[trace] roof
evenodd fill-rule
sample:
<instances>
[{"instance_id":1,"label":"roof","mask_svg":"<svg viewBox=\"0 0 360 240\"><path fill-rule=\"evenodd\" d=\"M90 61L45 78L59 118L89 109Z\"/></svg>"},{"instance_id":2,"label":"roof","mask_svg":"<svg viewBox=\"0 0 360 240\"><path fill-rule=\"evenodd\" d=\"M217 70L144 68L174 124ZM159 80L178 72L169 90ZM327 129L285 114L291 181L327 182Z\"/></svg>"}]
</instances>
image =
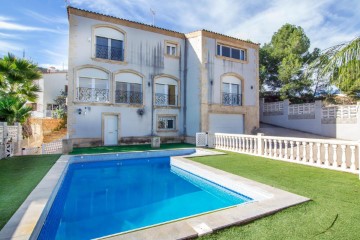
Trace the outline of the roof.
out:
<instances>
[{"instance_id":1,"label":"roof","mask_svg":"<svg viewBox=\"0 0 360 240\"><path fill-rule=\"evenodd\" d=\"M91 18L123 25L152 32L159 33L166 35L172 36L185 39L187 34L183 33L176 31L155 26L135 21L125 19L117 17L96 12L68 6L67 8L68 16L72 14L89 18ZM204 29L195 31L188 34L199 32L219 36L223 38L227 38L232 40L239 41L253 45L259 46L261 44L254 43L250 41L237 38L223 34Z\"/></svg>"}]
</instances>

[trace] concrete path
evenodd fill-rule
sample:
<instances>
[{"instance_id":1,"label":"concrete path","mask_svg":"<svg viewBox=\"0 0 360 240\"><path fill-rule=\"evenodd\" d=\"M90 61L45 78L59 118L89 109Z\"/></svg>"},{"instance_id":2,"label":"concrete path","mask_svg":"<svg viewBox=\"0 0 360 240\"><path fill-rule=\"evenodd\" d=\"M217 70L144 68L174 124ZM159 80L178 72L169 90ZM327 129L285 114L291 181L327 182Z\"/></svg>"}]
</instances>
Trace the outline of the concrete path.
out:
<instances>
[{"instance_id":1,"label":"concrete path","mask_svg":"<svg viewBox=\"0 0 360 240\"><path fill-rule=\"evenodd\" d=\"M260 123L260 128L256 130L256 133L262 133L267 136L276 136L289 137L308 138L328 139L333 139L328 137L327 137L309 133L304 132L290 129L276 126L268 124L262 123Z\"/></svg>"}]
</instances>

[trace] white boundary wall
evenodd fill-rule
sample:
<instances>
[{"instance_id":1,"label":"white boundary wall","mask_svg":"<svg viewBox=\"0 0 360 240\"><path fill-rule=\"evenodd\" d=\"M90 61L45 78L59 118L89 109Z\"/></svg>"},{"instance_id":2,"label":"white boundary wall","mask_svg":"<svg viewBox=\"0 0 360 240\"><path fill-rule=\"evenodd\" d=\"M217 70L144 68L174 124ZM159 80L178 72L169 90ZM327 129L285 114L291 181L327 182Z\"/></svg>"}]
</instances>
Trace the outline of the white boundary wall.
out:
<instances>
[{"instance_id":1,"label":"white boundary wall","mask_svg":"<svg viewBox=\"0 0 360 240\"><path fill-rule=\"evenodd\" d=\"M315 103L299 104L292 104L291 106L288 99L282 102L268 103L264 103L264 100L260 101L260 120L261 122L278 126L302 131L333 138L348 140L360 140L360 103L357 105L351 105L337 106L323 107L321 101L315 101Z\"/></svg>"},{"instance_id":2,"label":"white boundary wall","mask_svg":"<svg viewBox=\"0 0 360 240\"><path fill-rule=\"evenodd\" d=\"M255 135L233 134L216 133L214 134L208 134L208 140L209 147L224 150L252 155L265 157L273 159L280 160L317 167L341 171L359 174L359 141L348 141L324 139L296 138L268 136L261 134Z\"/></svg>"}]
</instances>

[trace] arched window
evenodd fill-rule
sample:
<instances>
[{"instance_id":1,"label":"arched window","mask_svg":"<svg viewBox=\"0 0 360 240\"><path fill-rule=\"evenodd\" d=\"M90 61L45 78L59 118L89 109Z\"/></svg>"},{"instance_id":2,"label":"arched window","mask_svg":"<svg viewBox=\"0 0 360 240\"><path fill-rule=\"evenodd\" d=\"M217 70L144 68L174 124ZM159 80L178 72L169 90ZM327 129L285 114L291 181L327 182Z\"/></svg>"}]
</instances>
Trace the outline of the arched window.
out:
<instances>
[{"instance_id":1,"label":"arched window","mask_svg":"<svg viewBox=\"0 0 360 240\"><path fill-rule=\"evenodd\" d=\"M95 26L93 30L95 42L94 41L95 46L94 57L96 58L112 60L117 61L124 61L124 51L125 33L121 30L117 28L108 26L99 25Z\"/></svg>"},{"instance_id":2,"label":"arched window","mask_svg":"<svg viewBox=\"0 0 360 240\"><path fill-rule=\"evenodd\" d=\"M242 105L242 81L238 77L231 75L226 75L222 77L222 104L225 105Z\"/></svg>"},{"instance_id":3,"label":"arched window","mask_svg":"<svg viewBox=\"0 0 360 240\"><path fill-rule=\"evenodd\" d=\"M109 73L99 69L95 68L87 67L89 68L82 68L77 71L77 80L76 78L77 86L77 95L76 100L82 102L109 102Z\"/></svg>"},{"instance_id":4,"label":"arched window","mask_svg":"<svg viewBox=\"0 0 360 240\"><path fill-rule=\"evenodd\" d=\"M115 103L138 104L142 104L143 102L143 77L139 74L134 73L130 72L122 72L115 74Z\"/></svg>"},{"instance_id":5,"label":"arched window","mask_svg":"<svg viewBox=\"0 0 360 240\"><path fill-rule=\"evenodd\" d=\"M178 81L174 78L170 76L160 76L156 78L155 79L155 105L158 106L178 106L178 100L179 102L178 95L179 88L178 84Z\"/></svg>"}]
</instances>

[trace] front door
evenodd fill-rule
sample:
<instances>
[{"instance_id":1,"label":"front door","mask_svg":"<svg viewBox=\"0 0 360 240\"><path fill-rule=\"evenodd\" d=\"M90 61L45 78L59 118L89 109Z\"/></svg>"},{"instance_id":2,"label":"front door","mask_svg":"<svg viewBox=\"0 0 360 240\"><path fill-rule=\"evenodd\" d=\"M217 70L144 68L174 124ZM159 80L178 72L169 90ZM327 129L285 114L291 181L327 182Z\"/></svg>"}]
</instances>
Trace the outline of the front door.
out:
<instances>
[{"instance_id":1,"label":"front door","mask_svg":"<svg viewBox=\"0 0 360 240\"><path fill-rule=\"evenodd\" d=\"M117 145L118 143L118 117L114 115L105 115L104 118L104 145Z\"/></svg>"}]
</instances>

